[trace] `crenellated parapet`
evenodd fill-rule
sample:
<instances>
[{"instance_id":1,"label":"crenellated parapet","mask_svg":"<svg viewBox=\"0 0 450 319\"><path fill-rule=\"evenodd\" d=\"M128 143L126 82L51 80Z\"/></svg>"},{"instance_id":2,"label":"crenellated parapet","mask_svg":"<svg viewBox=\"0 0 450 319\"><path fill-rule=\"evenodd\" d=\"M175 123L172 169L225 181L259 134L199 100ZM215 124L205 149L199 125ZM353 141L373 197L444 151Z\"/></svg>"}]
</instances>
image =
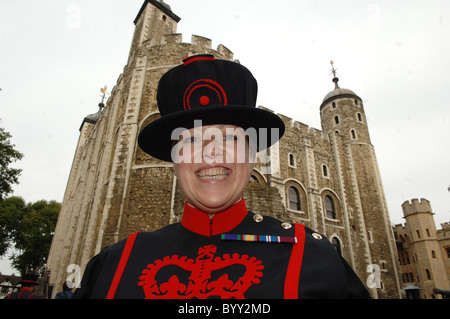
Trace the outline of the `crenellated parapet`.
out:
<instances>
[{"instance_id":1,"label":"crenellated parapet","mask_svg":"<svg viewBox=\"0 0 450 319\"><path fill-rule=\"evenodd\" d=\"M217 58L228 60L233 60L234 56L233 52L226 47L222 44L219 44L216 49L212 49L212 40L208 38L202 36L196 35L192 35L190 43L183 42L183 37L181 33L177 33L163 35L161 38L152 38L144 41L142 46L146 52L153 51L152 49L161 50L165 51L168 50L173 50L174 48L178 51L180 50L190 52L192 53L190 55L196 54L200 54L204 53L213 54Z\"/></svg>"},{"instance_id":2,"label":"crenellated parapet","mask_svg":"<svg viewBox=\"0 0 450 319\"><path fill-rule=\"evenodd\" d=\"M423 198L419 199L418 200L417 198L406 201L401 205L404 213L405 218L406 216L418 213L431 213L432 215L432 210L430 202L426 199Z\"/></svg>"}]
</instances>

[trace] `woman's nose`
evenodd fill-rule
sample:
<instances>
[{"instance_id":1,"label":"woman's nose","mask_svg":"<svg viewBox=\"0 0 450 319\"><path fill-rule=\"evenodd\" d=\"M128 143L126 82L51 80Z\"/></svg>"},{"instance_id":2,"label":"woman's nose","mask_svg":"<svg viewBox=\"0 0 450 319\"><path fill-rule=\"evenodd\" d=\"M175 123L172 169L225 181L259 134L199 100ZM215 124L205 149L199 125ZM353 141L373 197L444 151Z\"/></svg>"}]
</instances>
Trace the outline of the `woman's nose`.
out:
<instances>
[{"instance_id":1,"label":"woman's nose","mask_svg":"<svg viewBox=\"0 0 450 319\"><path fill-rule=\"evenodd\" d=\"M208 163L223 163L223 141L216 141L216 139L211 140L213 141L205 141L205 145L203 148L203 156L204 160Z\"/></svg>"}]
</instances>

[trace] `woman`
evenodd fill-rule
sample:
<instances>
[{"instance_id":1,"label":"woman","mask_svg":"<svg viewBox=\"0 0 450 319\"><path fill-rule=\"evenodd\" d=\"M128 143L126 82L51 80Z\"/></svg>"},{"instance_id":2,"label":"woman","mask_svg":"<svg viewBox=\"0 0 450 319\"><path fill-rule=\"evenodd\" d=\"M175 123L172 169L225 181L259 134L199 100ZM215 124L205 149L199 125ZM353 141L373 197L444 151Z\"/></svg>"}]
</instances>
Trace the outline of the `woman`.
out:
<instances>
[{"instance_id":1,"label":"woman","mask_svg":"<svg viewBox=\"0 0 450 319\"><path fill-rule=\"evenodd\" d=\"M106 248L89 262L79 289L75 293L74 298L147 298L151 299L180 298L368 298L369 294L355 273L324 237L299 224L283 223L273 218L259 215L248 210L242 196L252 171L256 152L265 149L277 141L284 134L284 123L278 116L270 112L256 108L257 84L249 70L237 63L215 59L212 55L199 55L186 58L181 65L167 72L160 80L157 97L161 118L151 123L141 131L138 141L142 150L159 159L174 163L175 174L187 198L181 222L153 232L137 233L118 243Z\"/></svg>"}]
</instances>

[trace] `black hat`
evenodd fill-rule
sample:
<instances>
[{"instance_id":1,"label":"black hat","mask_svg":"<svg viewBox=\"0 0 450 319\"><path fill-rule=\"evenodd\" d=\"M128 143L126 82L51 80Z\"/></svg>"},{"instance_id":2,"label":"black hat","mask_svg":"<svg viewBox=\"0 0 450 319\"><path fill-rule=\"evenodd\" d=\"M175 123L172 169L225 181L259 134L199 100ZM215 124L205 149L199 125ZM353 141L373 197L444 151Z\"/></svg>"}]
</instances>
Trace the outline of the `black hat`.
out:
<instances>
[{"instance_id":1,"label":"black hat","mask_svg":"<svg viewBox=\"0 0 450 319\"><path fill-rule=\"evenodd\" d=\"M259 135L257 143L257 150L260 151L270 146L278 141L284 133L285 127L281 118L273 113L256 107L257 89L257 82L248 69L236 62L215 59L213 55L196 55L184 59L182 64L170 70L162 76L158 85L157 100L161 117L147 125L139 134L138 143L142 150L152 156L162 160L171 162L171 151L173 143L172 132L178 128L193 129L195 120L201 120L201 125L224 124L235 125L244 129L255 128Z\"/></svg>"},{"instance_id":2,"label":"black hat","mask_svg":"<svg viewBox=\"0 0 450 319\"><path fill-rule=\"evenodd\" d=\"M19 283L23 285L21 286L28 285L38 285L37 279L38 281L38 275L32 274L24 274L22 277L21 281Z\"/></svg>"}]
</instances>

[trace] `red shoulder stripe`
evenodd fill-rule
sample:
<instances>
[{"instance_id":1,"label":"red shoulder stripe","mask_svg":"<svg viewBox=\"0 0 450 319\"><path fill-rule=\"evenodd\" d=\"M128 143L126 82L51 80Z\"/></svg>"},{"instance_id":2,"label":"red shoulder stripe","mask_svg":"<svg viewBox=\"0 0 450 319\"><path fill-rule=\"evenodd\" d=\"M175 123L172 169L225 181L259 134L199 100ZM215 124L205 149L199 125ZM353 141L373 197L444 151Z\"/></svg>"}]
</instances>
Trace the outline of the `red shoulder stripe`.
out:
<instances>
[{"instance_id":1,"label":"red shoulder stripe","mask_svg":"<svg viewBox=\"0 0 450 319\"><path fill-rule=\"evenodd\" d=\"M128 259L130 255L136 238L139 232L138 232L129 236L127 240L119 262L118 266L108 293L106 299L113 299L120 281L127 263Z\"/></svg>"},{"instance_id":2,"label":"red shoulder stripe","mask_svg":"<svg viewBox=\"0 0 450 319\"><path fill-rule=\"evenodd\" d=\"M305 230L304 225L300 224L295 224L295 237L297 237L297 243L293 245L286 275L284 289L284 299L298 299L298 287L304 249L305 239Z\"/></svg>"}]
</instances>

